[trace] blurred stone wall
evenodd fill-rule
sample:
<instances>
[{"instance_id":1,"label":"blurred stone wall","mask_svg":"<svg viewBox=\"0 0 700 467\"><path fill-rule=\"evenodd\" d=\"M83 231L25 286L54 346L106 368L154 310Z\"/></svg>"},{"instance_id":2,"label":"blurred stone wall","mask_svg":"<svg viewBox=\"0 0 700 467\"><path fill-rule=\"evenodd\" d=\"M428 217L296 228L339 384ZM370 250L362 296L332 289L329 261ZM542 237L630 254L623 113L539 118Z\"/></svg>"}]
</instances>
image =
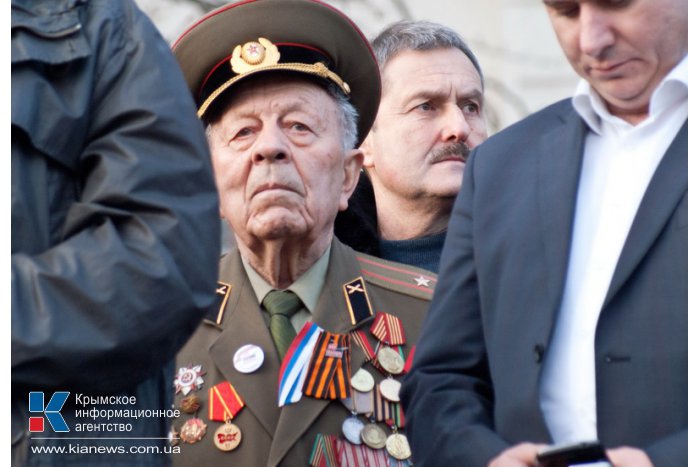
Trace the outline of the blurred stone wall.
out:
<instances>
[{"instance_id":1,"label":"blurred stone wall","mask_svg":"<svg viewBox=\"0 0 700 467\"><path fill-rule=\"evenodd\" d=\"M577 78L569 66L557 43L541 0L329 0L328 2L345 13L371 38L389 23L402 19L425 19L450 26L464 37L477 56L483 69L486 83L486 110L491 134L552 102L568 96L573 92ZM138 5L150 16L165 38L172 43L187 27L208 11L227 2L216 0L137 0Z\"/></svg>"}]
</instances>

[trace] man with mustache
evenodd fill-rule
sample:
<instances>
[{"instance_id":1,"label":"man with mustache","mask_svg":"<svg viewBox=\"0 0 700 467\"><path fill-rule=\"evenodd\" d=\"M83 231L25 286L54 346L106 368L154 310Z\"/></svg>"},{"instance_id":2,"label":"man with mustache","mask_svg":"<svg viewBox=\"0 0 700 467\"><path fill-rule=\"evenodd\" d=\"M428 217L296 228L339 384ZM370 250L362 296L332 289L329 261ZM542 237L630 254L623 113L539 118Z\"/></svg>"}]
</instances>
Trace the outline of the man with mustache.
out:
<instances>
[{"instance_id":1,"label":"man with mustache","mask_svg":"<svg viewBox=\"0 0 700 467\"><path fill-rule=\"evenodd\" d=\"M340 239L355 248L391 260L422 267L437 272L440 255L445 238L448 219L461 182L465 163L470 151L487 138L483 104L483 77L476 57L458 34L447 27L424 21L402 21L389 26L371 42L380 66L382 81L382 96L378 114L371 131L361 147L365 155L364 168L370 179L361 178L359 186L350 201L350 210L340 214L336 224Z\"/></svg>"},{"instance_id":2,"label":"man with mustache","mask_svg":"<svg viewBox=\"0 0 700 467\"><path fill-rule=\"evenodd\" d=\"M610 463L616 467L688 466L688 0L542 0L560 44L571 65L582 78L573 98L557 102L490 138L471 155L451 219L440 271L441 278L419 342L414 368L402 389L410 434L418 466L541 467L536 456L546 445L600 440ZM567 465L600 460L603 455L543 465Z\"/></svg>"},{"instance_id":3,"label":"man with mustache","mask_svg":"<svg viewBox=\"0 0 700 467\"><path fill-rule=\"evenodd\" d=\"M345 209L359 176L364 156L357 147L371 127L379 102L380 74L370 47L358 28L338 11L316 0L249 0L218 8L191 27L173 46L206 128L222 214L232 230L237 244L220 262L218 302L179 354L174 379L175 405L183 413L172 423L181 451L172 457L176 465L234 465L244 467L282 466L323 465L361 465L357 459L372 458L376 465L405 465L411 453L403 432L404 422L397 394L435 283L424 270L357 253L334 238L334 220L338 211Z\"/></svg>"}]
</instances>

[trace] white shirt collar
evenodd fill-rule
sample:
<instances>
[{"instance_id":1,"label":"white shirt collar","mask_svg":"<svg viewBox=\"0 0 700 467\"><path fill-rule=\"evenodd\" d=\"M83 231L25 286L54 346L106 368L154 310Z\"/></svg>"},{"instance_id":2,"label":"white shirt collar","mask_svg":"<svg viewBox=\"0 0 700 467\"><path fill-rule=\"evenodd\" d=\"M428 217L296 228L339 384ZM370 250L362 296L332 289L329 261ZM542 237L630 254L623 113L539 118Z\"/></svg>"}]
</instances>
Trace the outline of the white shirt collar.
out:
<instances>
[{"instance_id":1,"label":"white shirt collar","mask_svg":"<svg viewBox=\"0 0 700 467\"><path fill-rule=\"evenodd\" d=\"M650 110L648 119L655 119L663 112L683 100L687 100L688 88L688 59L687 54L669 73L655 89L650 100ZM598 134L602 133L603 121L617 126L621 122L626 125L631 126L618 117L611 115L602 99L586 80L581 79L578 84L572 100L572 104L577 112L588 125L591 130Z\"/></svg>"}]
</instances>

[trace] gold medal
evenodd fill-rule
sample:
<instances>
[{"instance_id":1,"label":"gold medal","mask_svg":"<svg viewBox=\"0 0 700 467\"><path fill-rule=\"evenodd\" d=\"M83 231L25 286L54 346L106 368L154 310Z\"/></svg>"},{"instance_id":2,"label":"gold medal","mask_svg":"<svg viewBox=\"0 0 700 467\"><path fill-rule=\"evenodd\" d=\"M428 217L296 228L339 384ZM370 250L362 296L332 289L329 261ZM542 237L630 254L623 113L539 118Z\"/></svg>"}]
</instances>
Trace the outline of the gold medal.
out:
<instances>
[{"instance_id":1,"label":"gold medal","mask_svg":"<svg viewBox=\"0 0 700 467\"><path fill-rule=\"evenodd\" d=\"M393 378L387 378L380 383L379 387L381 395L386 399L392 402L400 402L399 393L401 387L401 383Z\"/></svg>"},{"instance_id":2,"label":"gold medal","mask_svg":"<svg viewBox=\"0 0 700 467\"><path fill-rule=\"evenodd\" d=\"M387 438L386 443L386 448L388 453L393 457L398 460L405 460L411 457L411 452L407 437L404 434L394 433Z\"/></svg>"},{"instance_id":3,"label":"gold medal","mask_svg":"<svg viewBox=\"0 0 700 467\"><path fill-rule=\"evenodd\" d=\"M397 375L402 373L404 368L405 362L399 353L390 347L382 347L377 354L377 359L382 368L389 373L393 375Z\"/></svg>"},{"instance_id":4,"label":"gold medal","mask_svg":"<svg viewBox=\"0 0 700 467\"><path fill-rule=\"evenodd\" d=\"M368 446L373 449L381 449L385 447L387 439L387 435L381 427L375 423L370 423L365 425L360 434L363 442Z\"/></svg>"},{"instance_id":5,"label":"gold medal","mask_svg":"<svg viewBox=\"0 0 700 467\"><path fill-rule=\"evenodd\" d=\"M227 422L216 430L214 434L214 444L219 450L228 452L237 448L241 442L242 434L240 428L233 423Z\"/></svg>"},{"instance_id":6,"label":"gold medal","mask_svg":"<svg viewBox=\"0 0 700 467\"><path fill-rule=\"evenodd\" d=\"M181 400L180 405L180 410L185 413L189 414L193 414L197 412L201 406L201 402L198 396L191 394Z\"/></svg>"},{"instance_id":7,"label":"gold medal","mask_svg":"<svg viewBox=\"0 0 700 467\"><path fill-rule=\"evenodd\" d=\"M184 442L188 444L193 444L199 441L203 438L206 433L207 426L203 420L195 417L187 420L181 428L180 433L180 439Z\"/></svg>"},{"instance_id":8,"label":"gold medal","mask_svg":"<svg viewBox=\"0 0 700 467\"><path fill-rule=\"evenodd\" d=\"M372 374L366 370L361 367L351 379L351 386L356 390L363 393L370 392L373 388L375 383Z\"/></svg>"}]
</instances>

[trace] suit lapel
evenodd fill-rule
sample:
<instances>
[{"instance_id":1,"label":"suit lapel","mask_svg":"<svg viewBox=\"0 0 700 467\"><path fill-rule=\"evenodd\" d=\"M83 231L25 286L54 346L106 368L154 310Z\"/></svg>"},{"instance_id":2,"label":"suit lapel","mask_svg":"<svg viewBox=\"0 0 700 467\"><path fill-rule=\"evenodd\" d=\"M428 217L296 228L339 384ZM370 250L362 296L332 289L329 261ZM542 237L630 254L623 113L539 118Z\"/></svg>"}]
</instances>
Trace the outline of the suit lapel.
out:
<instances>
[{"instance_id":1,"label":"suit lapel","mask_svg":"<svg viewBox=\"0 0 700 467\"><path fill-rule=\"evenodd\" d=\"M342 245L338 240L334 239L331 248L331 255L324 285L316 307L312 312L313 320L324 330L336 333L346 333L352 329L351 323L343 295L343 284L361 275L360 270L352 250ZM301 401L284 407L281 414L271 449L268 465L276 465L282 460L289 450L309 428L332 400L319 400L303 396ZM351 374L355 373L363 363L363 356L357 346L351 346Z\"/></svg>"},{"instance_id":2,"label":"suit lapel","mask_svg":"<svg viewBox=\"0 0 700 467\"><path fill-rule=\"evenodd\" d=\"M533 149L539 153L537 173L538 199L541 231L544 244L548 297L548 311L555 313L560 305L568 263L572 230L576 204L579 178L581 167L586 126L582 119L572 109L562 118L563 123L542 136L540 147Z\"/></svg>"},{"instance_id":3,"label":"suit lapel","mask_svg":"<svg viewBox=\"0 0 700 467\"><path fill-rule=\"evenodd\" d=\"M247 409L251 411L272 438L274 434L280 412L277 406L277 382L279 370L279 363L273 342L261 314L258 302L244 270L239 253L235 249L223 260L220 274L221 280L233 285L232 295L225 309L222 333L212 344L209 350L211 358L219 370L241 395ZM233 366L233 353L245 344L254 344L262 348L265 356L263 366L255 372L247 374L238 372Z\"/></svg>"},{"instance_id":4,"label":"suit lapel","mask_svg":"<svg viewBox=\"0 0 700 467\"><path fill-rule=\"evenodd\" d=\"M648 186L632 225L619 259L604 303L604 307L619 290L651 247L664 228L682 198L687 191L688 181L687 159L688 153L688 127L687 120L681 128L661 161Z\"/></svg>"}]
</instances>

